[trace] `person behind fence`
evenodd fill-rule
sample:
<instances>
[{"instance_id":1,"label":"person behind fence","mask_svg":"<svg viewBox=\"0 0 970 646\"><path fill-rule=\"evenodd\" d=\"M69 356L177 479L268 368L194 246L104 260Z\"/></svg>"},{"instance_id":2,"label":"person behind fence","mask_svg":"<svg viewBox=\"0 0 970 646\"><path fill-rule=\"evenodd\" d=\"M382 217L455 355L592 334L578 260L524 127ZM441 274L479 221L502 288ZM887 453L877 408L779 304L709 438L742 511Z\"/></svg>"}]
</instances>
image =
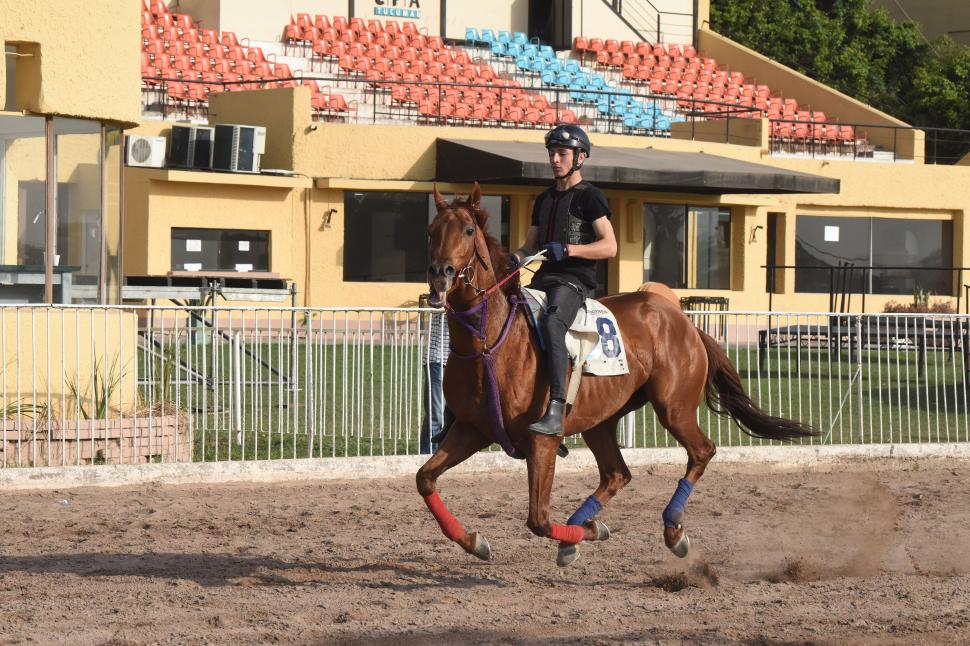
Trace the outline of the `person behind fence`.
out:
<instances>
[{"instance_id":1,"label":"person behind fence","mask_svg":"<svg viewBox=\"0 0 970 646\"><path fill-rule=\"evenodd\" d=\"M443 437L445 406L442 384L444 368L450 349L450 340L446 316L442 313L432 313L429 318L428 340L423 357L423 395L424 411L419 440L419 449L421 454L431 453Z\"/></svg>"},{"instance_id":2,"label":"person behind fence","mask_svg":"<svg viewBox=\"0 0 970 646\"><path fill-rule=\"evenodd\" d=\"M561 125L549 131L544 139L555 184L537 197L524 246L512 253L517 264L540 249L545 250L545 260L528 287L544 291L547 296L547 310L539 325L546 344L547 362L550 384L550 400L544 416L528 427L531 432L550 435L561 435L566 395L566 376L568 365L565 335L585 300L596 289L597 261L616 256L617 244L610 220L611 214L606 198L600 190L581 178L581 168L591 152L591 144L585 132L575 125Z\"/></svg>"}]
</instances>

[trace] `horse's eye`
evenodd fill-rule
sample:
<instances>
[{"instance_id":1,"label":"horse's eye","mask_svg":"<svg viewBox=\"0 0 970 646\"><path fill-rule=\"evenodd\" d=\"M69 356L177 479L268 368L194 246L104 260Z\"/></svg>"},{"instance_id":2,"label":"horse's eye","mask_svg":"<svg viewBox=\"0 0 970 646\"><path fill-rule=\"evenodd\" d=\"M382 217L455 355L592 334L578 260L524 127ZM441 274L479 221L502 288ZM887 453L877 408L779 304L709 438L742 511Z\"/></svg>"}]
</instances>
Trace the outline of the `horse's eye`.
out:
<instances>
[{"instance_id":1,"label":"horse's eye","mask_svg":"<svg viewBox=\"0 0 970 646\"><path fill-rule=\"evenodd\" d=\"M468 236L472 236L474 233L474 228L470 226L467 226L465 230L465 234Z\"/></svg>"}]
</instances>

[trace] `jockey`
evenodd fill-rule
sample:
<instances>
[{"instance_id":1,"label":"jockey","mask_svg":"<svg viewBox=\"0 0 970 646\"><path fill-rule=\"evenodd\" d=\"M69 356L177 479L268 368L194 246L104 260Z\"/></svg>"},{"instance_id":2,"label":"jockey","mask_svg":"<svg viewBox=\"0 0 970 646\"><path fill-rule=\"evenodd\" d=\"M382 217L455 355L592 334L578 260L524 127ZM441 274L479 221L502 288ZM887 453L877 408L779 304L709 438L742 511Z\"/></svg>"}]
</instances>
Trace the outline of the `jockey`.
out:
<instances>
[{"instance_id":1,"label":"jockey","mask_svg":"<svg viewBox=\"0 0 970 646\"><path fill-rule=\"evenodd\" d=\"M542 249L545 253L545 260L528 287L544 291L547 296L547 309L541 323L541 330L546 342L547 362L550 384L550 400L544 416L528 427L531 432L549 435L562 435L568 357L564 336L586 299L596 288L597 260L612 258L616 255L617 245L610 220L611 214L606 197L600 190L581 178L581 168L591 152L591 144L585 132L576 125L559 125L544 135L550 164L556 183L537 198L524 245L513 253L517 263Z\"/></svg>"}]
</instances>

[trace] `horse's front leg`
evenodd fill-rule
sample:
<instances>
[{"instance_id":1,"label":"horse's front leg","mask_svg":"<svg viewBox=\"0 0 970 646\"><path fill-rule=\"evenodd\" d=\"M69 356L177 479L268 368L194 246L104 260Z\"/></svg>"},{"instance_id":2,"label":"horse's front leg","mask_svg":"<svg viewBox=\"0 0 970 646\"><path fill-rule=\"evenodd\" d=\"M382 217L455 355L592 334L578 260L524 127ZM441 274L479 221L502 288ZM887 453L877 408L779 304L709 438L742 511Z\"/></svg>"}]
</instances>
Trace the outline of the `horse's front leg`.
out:
<instances>
[{"instance_id":1,"label":"horse's front leg","mask_svg":"<svg viewBox=\"0 0 970 646\"><path fill-rule=\"evenodd\" d=\"M579 525L589 527L594 530L593 540L601 541L610 538L610 531L604 522L596 517L605 505L625 486L631 481L631 475L620 451L616 436L617 418L613 418L594 428L583 433L584 440L596 459L600 475L600 484L593 494L586 499L567 521L567 525ZM561 544L557 557L557 564L562 567L572 564L579 556L579 550L576 544ZM586 540L591 540L587 535Z\"/></svg>"},{"instance_id":2,"label":"horse's front leg","mask_svg":"<svg viewBox=\"0 0 970 646\"><path fill-rule=\"evenodd\" d=\"M461 524L448 509L436 490L436 481L446 471L459 464L490 444L491 442L471 426L456 421L437 450L419 470L416 476L417 489L446 537L457 543L467 552L483 560L490 560L492 555L488 541L478 533L467 533Z\"/></svg>"},{"instance_id":3,"label":"horse's front leg","mask_svg":"<svg viewBox=\"0 0 970 646\"><path fill-rule=\"evenodd\" d=\"M530 434L531 444L527 460L530 501L529 515L527 525L535 535L551 539L566 545L575 545L584 540L594 540L598 537L596 527L592 525L567 525L555 524L550 521L549 509L558 448L561 438L557 436Z\"/></svg>"}]
</instances>

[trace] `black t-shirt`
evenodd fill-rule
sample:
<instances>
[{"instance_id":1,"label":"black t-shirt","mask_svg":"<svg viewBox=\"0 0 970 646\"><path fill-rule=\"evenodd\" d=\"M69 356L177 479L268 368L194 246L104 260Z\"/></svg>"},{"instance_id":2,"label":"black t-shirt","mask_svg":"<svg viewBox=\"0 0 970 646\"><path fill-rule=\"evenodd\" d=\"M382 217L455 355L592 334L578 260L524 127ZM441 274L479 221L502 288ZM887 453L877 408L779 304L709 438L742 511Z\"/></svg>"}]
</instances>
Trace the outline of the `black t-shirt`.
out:
<instances>
[{"instance_id":1,"label":"black t-shirt","mask_svg":"<svg viewBox=\"0 0 970 646\"><path fill-rule=\"evenodd\" d=\"M565 191L560 191L554 186L543 192L535 201L531 219L531 226L539 226L540 209L544 200L560 200L575 191L570 207L570 214L590 224L601 217L612 218L607 199L600 189L584 181ZM535 275L534 282L549 276L558 275L575 278L590 291L596 289L596 260L566 256L561 262L545 261Z\"/></svg>"}]
</instances>

